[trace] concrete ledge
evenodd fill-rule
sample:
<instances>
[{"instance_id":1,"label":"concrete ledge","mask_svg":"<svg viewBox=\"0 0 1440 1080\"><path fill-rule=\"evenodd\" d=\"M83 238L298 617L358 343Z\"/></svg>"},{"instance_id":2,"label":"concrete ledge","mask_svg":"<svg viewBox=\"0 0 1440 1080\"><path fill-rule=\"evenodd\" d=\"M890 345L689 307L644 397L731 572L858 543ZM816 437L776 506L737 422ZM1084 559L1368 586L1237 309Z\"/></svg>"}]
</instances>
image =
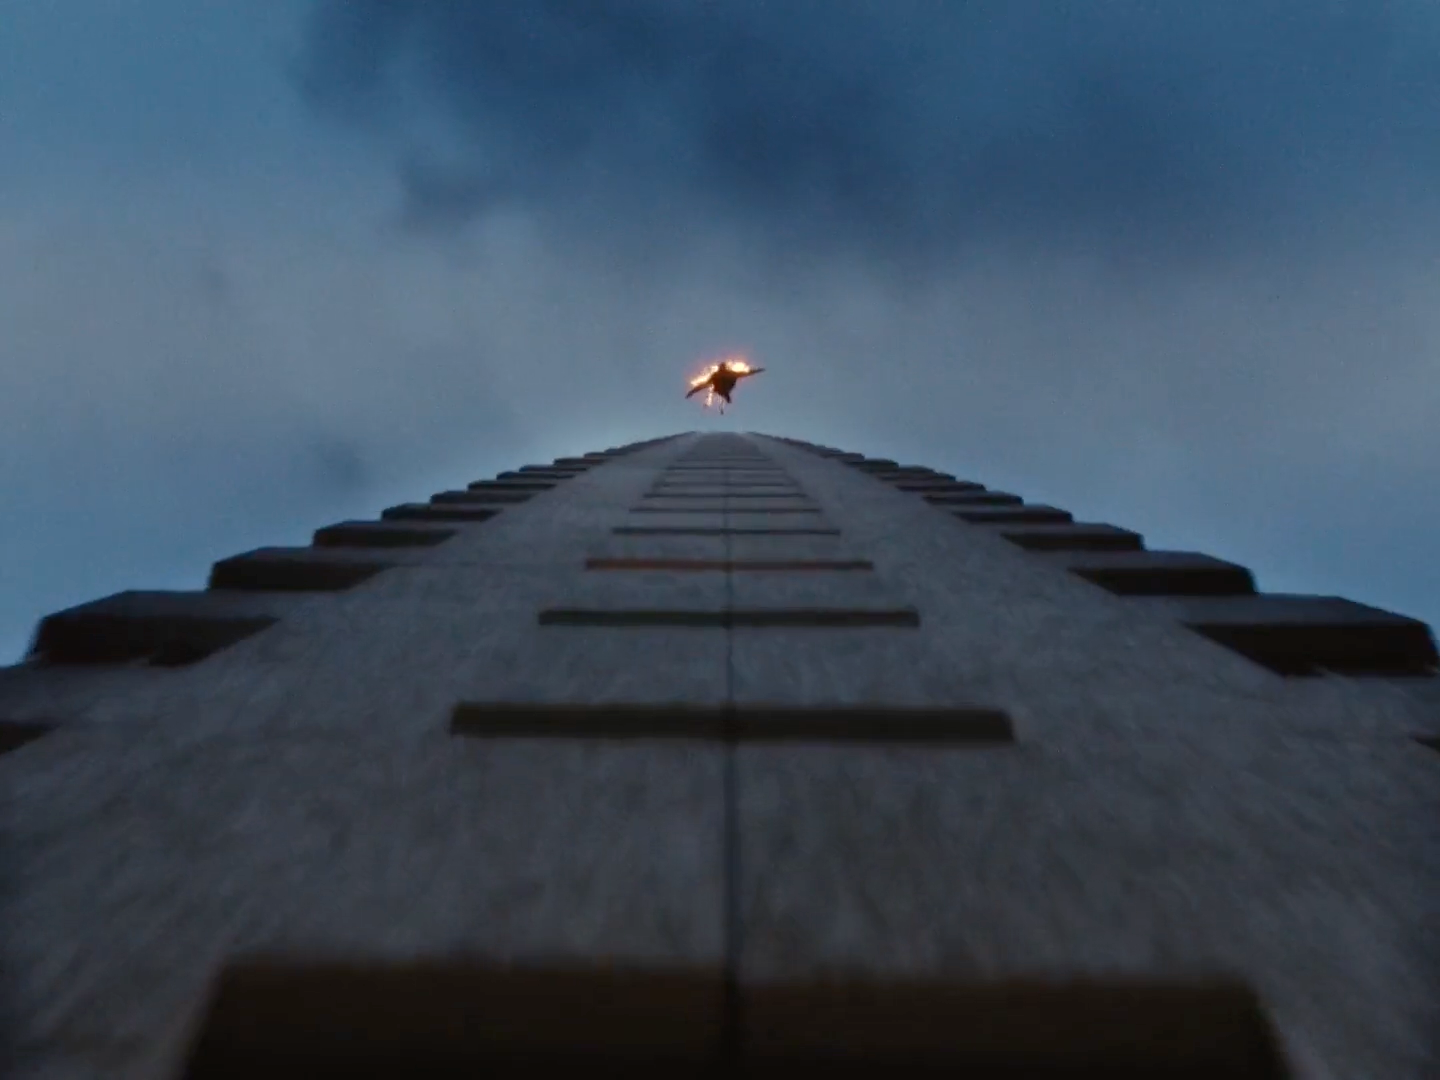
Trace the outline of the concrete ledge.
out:
<instances>
[{"instance_id":1,"label":"concrete ledge","mask_svg":"<svg viewBox=\"0 0 1440 1080\"><path fill-rule=\"evenodd\" d=\"M899 486L910 484L920 484L965 483L958 480L954 475L923 467L906 467L895 471L872 473L876 478Z\"/></svg>"},{"instance_id":2,"label":"concrete ledge","mask_svg":"<svg viewBox=\"0 0 1440 1080\"><path fill-rule=\"evenodd\" d=\"M1140 534L1111 525L1100 523L1072 523L1068 524L1005 527L1000 533L1006 540L1028 550L1043 551L1136 551L1143 549L1143 540Z\"/></svg>"},{"instance_id":3,"label":"concrete ledge","mask_svg":"<svg viewBox=\"0 0 1440 1080\"><path fill-rule=\"evenodd\" d=\"M381 519L387 521L461 521L480 522L493 518L502 511L475 504L433 504L412 503L399 505L382 510Z\"/></svg>"},{"instance_id":4,"label":"concrete ledge","mask_svg":"<svg viewBox=\"0 0 1440 1080\"><path fill-rule=\"evenodd\" d=\"M467 489L473 491L517 491L542 492L551 490L558 486L559 481L551 481L526 477L503 478L480 480L469 483Z\"/></svg>"},{"instance_id":5,"label":"concrete ledge","mask_svg":"<svg viewBox=\"0 0 1440 1080\"><path fill-rule=\"evenodd\" d=\"M1051 506L1040 504L1021 504L1023 505L983 506L953 510L954 516L972 524L1014 525L1019 524L1045 525L1050 524L1069 524L1074 520L1070 512Z\"/></svg>"},{"instance_id":6,"label":"concrete ledge","mask_svg":"<svg viewBox=\"0 0 1440 1080\"><path fill-rule=\"evenodd\" d=\"M498 479L548 479L558 481L568 480L584 473L586 469L576 468L560 468L555 466L530 464L522 466L517 470L507 470L496 475Z\"/></svg>"},{"instance_id":7,"label":"concrete ledge","mask_svg":"<svg viewBox=\"0 0 1440 1080\"><path fill-rule=\"evenodd\" d=\"M525 502L534 497L534 492L522 490L508 491L489 489L472 490L464 489L437 493L431 496L430 503L439 505L462 504L517 504Z\"/></svg>"},{"instance_id":8,"label":"concrete ledge","mask_svg":"<svg viewBox=\"0 0 1440 1080\"><path fill-rule=\"evenodd\" d=\"M926 502L941 507L998 506L1022 505L1024 501L1020 496L1013 493L976 489L950 493L931 493L925 495Z\"/></svg>"},{"instance_id":9,"label":"concrete ledge","mask_svg":"<svg viewBox=\"0 0 1440 1080\"><path fill-rule=\"evenodd\" d=\"M909 479L897 481L894 485L899 490L916 493L931 493L940 494L985 491L985 485L974 482L949 479L943 480Z\"/></svg>"},{"instance_id":10,"label":"concrete ledge","mask_svg":"<svg viewBox=\"0 0 1440 1080\"><path fill-rule=\"evenodd\" d=\"M319 529L315 532L312 542L316 547L363 548L421 547L436 546L456 535L455 529L409 525L380 521L346 521Z\"/></svg>"},{"instance_id":11,"label":"concrete ledge","mask_svg":"<svg viewBox=\"0 0 1440 1080\"><path fill-rule=\"evenodd\" d=\"M351 588L390 568L394 564L345 558L323 549L291 547L271 547L257 549L214 563L207 587L213 590L299 591L337 591Z\"/></svg>"},{"instance_id":12,"label":"concrete ledge","mask_svg":"<svg viewBox=\"0 0 1440 1080\"><path fill-rule=\"evenodd\" d=\"M1255 590L1254 575L1245 567L1198 553L1167 551L1131 551L1127 552L1091 552L1061 557L1063 565L1071 572L1117 595L1230 596L1253 594Z\"/></svg>"},{"instance_id":13,"label":"concrete ledge","mask_svg":"<svg viewBox=\"0 0 1440 1080\"><path fill-rule=\"evenodd\" d=\"M40 623L31 654L43 663L111 663L145 659L158 666L177 666L196 662L276 623L277 618L224 593L198 592L126 591L45 617Z\"/></svg>"},{"instance_id":14,"label":"concrete ledge","mask_svg":"<svg viewBox=\"0 0 1440 1080\"><path fill-rule=\"evenodd\" d=\"M1422 675L1434 673L1440 661L1430 627L1421 621L1336 597L1280 594L1261 594L1245 597L1207 597L1174 601L1184 623L1195 631L1282 675L1306 675L1328 670L1343 674Z\"/></svg>"}]
</instances>

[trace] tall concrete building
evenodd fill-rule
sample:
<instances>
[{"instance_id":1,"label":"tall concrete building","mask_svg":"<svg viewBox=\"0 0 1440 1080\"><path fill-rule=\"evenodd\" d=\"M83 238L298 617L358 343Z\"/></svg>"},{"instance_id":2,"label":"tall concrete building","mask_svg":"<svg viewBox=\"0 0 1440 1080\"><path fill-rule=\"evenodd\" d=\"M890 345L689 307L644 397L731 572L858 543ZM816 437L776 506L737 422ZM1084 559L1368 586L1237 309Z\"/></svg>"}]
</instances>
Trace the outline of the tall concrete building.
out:
<instances>
[{"instance_id":1,"label":"tall concrete building","mask_svg":"<svg viewBox=\"0 0 1440 1080\"><path fill-rule=\"evenodd\" d=\"M4 1075L19 1078L483 1075L566 1064L604 1073L761 1074L821 1065L842 1073L942 1069L959 1076L1432 1077L1440 1074L1440 718L1434 639L1424 624L1335 598L1262 594L1245 568L1199 554L1145 550L1139 535L934 471L764 436L687 434L524 469L316 532L312 547L261 549L218 562L204 592L126 592L44 618L28 662L0 671Z\"/></svg>"}]
</instances>

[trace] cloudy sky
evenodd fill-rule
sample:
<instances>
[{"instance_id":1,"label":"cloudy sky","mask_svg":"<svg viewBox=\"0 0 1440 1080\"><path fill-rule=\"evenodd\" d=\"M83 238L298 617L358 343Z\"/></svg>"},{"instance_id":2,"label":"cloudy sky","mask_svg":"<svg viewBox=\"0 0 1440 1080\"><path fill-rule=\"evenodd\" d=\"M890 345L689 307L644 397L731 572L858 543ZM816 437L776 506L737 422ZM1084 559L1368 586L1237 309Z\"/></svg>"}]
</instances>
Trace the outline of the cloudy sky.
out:
<instances>
[{"instance_id":1,"label":"cloudy sky","mask_svg":"<svg viewBox=\"0 0 1440 1080\"><path fill-rule=\"evenodd\" d=\"M305 543L313 528L530 462L669 432L732 427L798 436L933 466L1144 532L1152 546L1204 551L1250 564L1265 589L1339 594L1440 622L1440 263L1440 10L1427 0L531 0L524 4L360 0L0 2L0 663L19 658L41 614L127 588L198 588L214 559L265 544ZM723 420L679 399L685 378L704 357L741 349L769 368Z\"/></svg>"}]
</instances>

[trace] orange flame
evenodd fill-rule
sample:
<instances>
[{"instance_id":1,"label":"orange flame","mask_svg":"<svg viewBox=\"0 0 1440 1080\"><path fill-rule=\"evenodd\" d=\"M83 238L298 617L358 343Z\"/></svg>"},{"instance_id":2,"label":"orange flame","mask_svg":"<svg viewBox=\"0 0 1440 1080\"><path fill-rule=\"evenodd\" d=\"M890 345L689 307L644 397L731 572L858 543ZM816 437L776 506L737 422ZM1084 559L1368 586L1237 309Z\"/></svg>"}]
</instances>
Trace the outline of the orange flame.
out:
<instances>
[{"instance_id":1,"label":"orange flame","mask_svg":"<svg viewBox=\"0 0 1440 1080\"><path fill-rule=\"evenodd\" d=\"M706 384L721 368L725 367L738 374L749 373L752 369L749 363L741 356L732 356L707 365L699 374L690 380L689 384L690 388L697 388ZM714 403L714 389L707 389L704 405L708 408Z\"/></svg>"}]
</instances>

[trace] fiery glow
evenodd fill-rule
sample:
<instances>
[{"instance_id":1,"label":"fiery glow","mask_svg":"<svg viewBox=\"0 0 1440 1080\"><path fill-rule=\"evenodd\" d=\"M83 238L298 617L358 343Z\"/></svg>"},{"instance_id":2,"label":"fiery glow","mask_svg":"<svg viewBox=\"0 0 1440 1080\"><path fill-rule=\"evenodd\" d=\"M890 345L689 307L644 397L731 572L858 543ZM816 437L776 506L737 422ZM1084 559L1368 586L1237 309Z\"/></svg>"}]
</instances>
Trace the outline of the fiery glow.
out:
<instances>
[{"instance_id":1,"label":"fiery glow","mask_svg":"<svg viewBox=\"0 0 1440 1080\"><path fill-rule=\"evenodd\" d=\"M689 385L692 389L704 386L723 366L738 374L744 374L749 373L753 370L750 364L741 356L731 356L719 361L707 364L699 374L690 380ZM713 388L707 387L704 405L709 408L713 403L715 395Z\"/></svg>"}]
</instances>

